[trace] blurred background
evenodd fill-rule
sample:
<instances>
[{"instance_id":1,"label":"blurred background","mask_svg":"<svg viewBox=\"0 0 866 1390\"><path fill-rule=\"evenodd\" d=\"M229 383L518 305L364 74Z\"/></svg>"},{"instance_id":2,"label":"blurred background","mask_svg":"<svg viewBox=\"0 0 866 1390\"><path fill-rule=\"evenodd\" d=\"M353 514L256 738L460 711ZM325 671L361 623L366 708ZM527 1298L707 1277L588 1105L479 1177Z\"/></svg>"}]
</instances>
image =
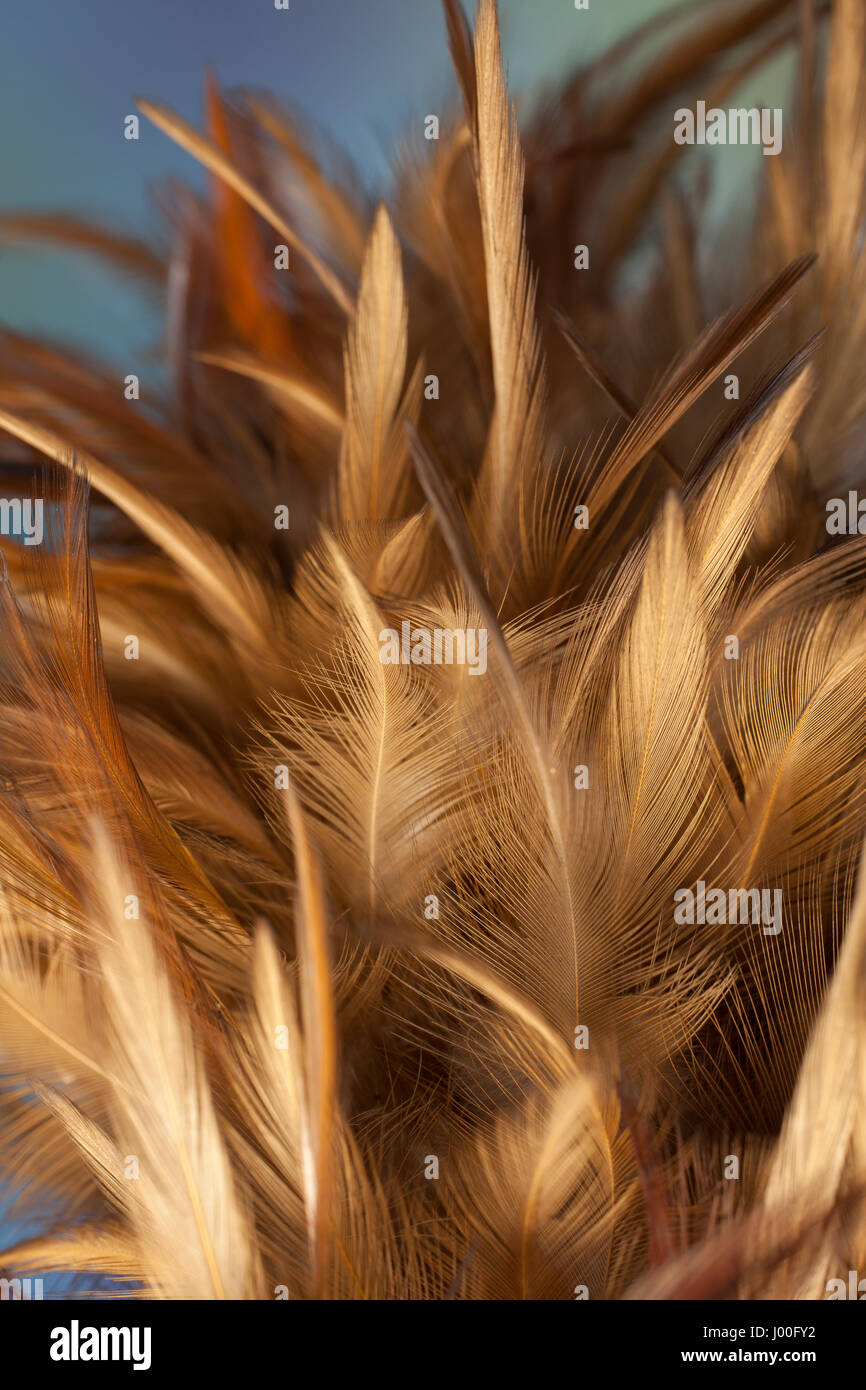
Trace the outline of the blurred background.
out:
<instances>
[{"instance_id":1,"label":"blurred background","mask_svg":"<svg viewBox=\"0 0 866 1390\"><path fill-rule=\"evenodd\" d=\"M405 131L418 128L428 112L446 113L457 99L440 0L290 0L289 11L277 11L272 0L133 0L48 1L4 6L0 52L0 211L66 211L144 235L160 226L151 191L164 176L174 174L202 187L205 179L193 160L142 118L139 142L123 139L123 121L140 95L164 101L197 126L202 124L205 69L211 67L223 88L246 86L267 89L301 110L342 144L368 183L387 191L390 150ZM133 363L158 329L158 305L143 306L140 298L88 258L43 247L4 246L0 240L0 326L77 344ZM591 0L588 11L576 11L573 0L500 0L504 49L513 90L524 116L538 96L642 22L684 5L682 0ZM760 98L770 100L765 73ZM701 0L704 11L717 0Z\"/></svg>"}]
</instances>

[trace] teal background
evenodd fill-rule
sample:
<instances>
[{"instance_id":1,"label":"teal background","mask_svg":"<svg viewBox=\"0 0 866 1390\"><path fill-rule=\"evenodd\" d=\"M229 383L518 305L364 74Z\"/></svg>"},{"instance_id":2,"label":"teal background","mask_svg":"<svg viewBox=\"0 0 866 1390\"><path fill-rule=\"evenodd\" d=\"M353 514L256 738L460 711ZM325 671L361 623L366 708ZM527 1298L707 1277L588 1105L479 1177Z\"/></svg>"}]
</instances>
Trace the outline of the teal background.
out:
<instances>
[{"instance_id":1,"label":"teal background","mask_svg":"<svg viewBox=\"0 0 866 1390\"><path fill-rule=\"evenodd\" d=\"M272 0L0 0L0 211L63 210L102 219L121 229L148 232L159 225L150 194L154 182L171 173L200 184L202 177L193 160L143 119L139 142L123 140L123 119L139 95L165 101L197 126L203 119L203 72L210 65L223 86L245 85L271 90L305 112L339 140L371 183L387 188L388 154L401 134L456 97L440 0L292 0L289 12L275 11ZM48 246L29 251L0 243L0 326L68 341L134 360L157 327L156 313L88 258L61 254ZM639 20L673 7L682 0L590 0L589 11L576 11L572 0L500 0L503 40L513 91L526 99L600 52Z\"/></svg>"}]
</instances>

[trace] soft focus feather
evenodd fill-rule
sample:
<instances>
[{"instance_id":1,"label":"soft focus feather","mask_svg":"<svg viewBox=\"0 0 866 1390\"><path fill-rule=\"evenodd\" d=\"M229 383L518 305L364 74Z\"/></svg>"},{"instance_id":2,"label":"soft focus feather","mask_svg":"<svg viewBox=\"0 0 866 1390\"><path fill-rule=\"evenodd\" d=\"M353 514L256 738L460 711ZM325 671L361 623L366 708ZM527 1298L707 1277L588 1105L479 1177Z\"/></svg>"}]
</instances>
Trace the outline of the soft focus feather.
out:
<instances>
[{"instance_id":1,"label":"soft focus feather","mask_svg":"<svg viewBox=\"0 0 866 1390\"><path fill-rule=\"evenodd\" d=\"M408 140L386 205L371 198L341 152L270 98L206 85L206 134L155 101L140 109L210 173L202 196L173 182L163 194L164 249L59 216L5 216L0 241L47 241L99 255L150 293L164 283L170 387L125 400L116 367L11 332L0 337L0 492L25 496L40 464L45 536L35 548L4 535L0 581L0 1183L29 1234L0 1255L4 1273L38 1272L142 1298L487 1299L823 1297L828 1280L865 1260L863 1094L866 786L866 541L827 526L827 502L864 486L866 263L864 216L866 30L860 0L675 6L578 71L519 129L504 73L495 0L480 0L474 31L458 0L445 0L444 22L460 89L435 141ZM744 78L797 45L796 109L778 158L756 160L762 195L717 222L711 156L673 142L670 114L701 96L725 103ZM782 895L777 922L675 916L675 901L703 886L727 893ZM448 634L457 660L428 660L423 635ZM459 657L469 632L484 636L483 663ZM291 250L289 273L274 273L274 238ZM592 269L573 269L571 243L589 245Z\"/></svg>"}]
</instances>

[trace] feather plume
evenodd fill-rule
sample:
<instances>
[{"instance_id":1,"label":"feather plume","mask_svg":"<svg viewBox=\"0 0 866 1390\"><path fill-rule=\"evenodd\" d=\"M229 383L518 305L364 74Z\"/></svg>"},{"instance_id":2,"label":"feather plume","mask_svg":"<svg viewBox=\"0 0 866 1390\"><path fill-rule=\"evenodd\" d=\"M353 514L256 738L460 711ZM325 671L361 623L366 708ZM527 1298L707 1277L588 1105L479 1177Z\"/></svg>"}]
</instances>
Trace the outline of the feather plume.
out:
<instances>
[{"instance_id":1,"label":"feather plume","mask_svg":"<svg viewBox=\"0 0 866 1390\"><path fill-rule=\"evenodd\" d=\"M205 194L170 186L163 250L79 218L19 213L0 218L2 243L47 242L99 256L151 295L164 290L170 390L148 392L147 410L118 396L116 369L17 334L0 336L0 765L0 1189L30 1230L0 1255L4 1271L74 1276L137 1298L326 1300L819 1297L866 1258L863 1007L866 918L866 548L857 501L864 479L866 302L864 62L866 35L861 0L791 6L787 0L672 8L578 71L519 128L504 70L496 0L480 0L473 32L459 0L443 0L459 95L435 142L409 142L386 204L371 197L336 148L272 98L207 84L204 134L154 99L139 108L209 172ZM796 112L778 158L758 159L761 197L720 227L704 153L673 141L673 110L719 100L796 45ZM573 272L567 247L579 227L593 270ZM270 273L274 234L292 251L289 276Z\"/></svg>"}]
</instances>

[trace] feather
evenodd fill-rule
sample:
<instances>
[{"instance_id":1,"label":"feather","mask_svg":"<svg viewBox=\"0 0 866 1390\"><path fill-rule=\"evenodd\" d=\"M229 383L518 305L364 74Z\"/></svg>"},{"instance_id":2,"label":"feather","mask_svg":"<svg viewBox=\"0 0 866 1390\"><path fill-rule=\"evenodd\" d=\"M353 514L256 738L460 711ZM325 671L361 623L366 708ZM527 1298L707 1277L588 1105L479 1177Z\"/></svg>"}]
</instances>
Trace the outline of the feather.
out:
<instances>
[{"instance_id":1,"label":"feather","mask_svg":"<svg viewBox=\"0 0 866 1390\"><path fill-rule=\"evenodd\" d=\"M174 1001L169 981L161 970L144 922L124 919L121 910L129 880L113 856L103 832L95 832L94 854L98 867L99 911L106 937L99 950L112 1050L123 1085L115 1095L115 1123L127 1152L138 1157L142 1195L130 1203L133 1225L152 1289L174 1297L249 1297L257 1277L245 1228L245 1215L237 1194L201 1061L195 1054L189 1030ZM184 1251L184 1268L179 1270L170 1252L173 1247Z\"/></svg>"},{"instance_id":2,"label":"feather","mask_svg":"<svg viewBox=\"0 0 866 1390\"><path fill-rule=\"evenodd\" d=\"M862 1099L866 1077L866 1060L860 1023L863 992L866 981L866 895L861 855L856 892L836 966L802 1062L796 1086L769 1170L762 1208L769 1215L785 1210L785 1222L794 1229L811 1223L818 1214L833 1209L840 1198L863 1189L866 1136ZM818 1299L826 1293L828 1277L861 1254L856 1238L850 1249L839 1248L840 1242L832 1224L823 1230L807 1261L795 1260L778 1272L780 1296Z\"/></svg>"},{"instance_id":3,"label":"feather","mask_svg":"<svg viewBox=\"0 0 866 1390\"><path fill-rule=\"evenodd\" d=\"M477 94L475 60L472 34L464 12L458 0L443 0L451 56L459 81L465 109L467 122L470 128L474 126Z\"/></svg>"},{"instance_id":4,"label":"feather","mask_svg":"<svg viewBox=\"0 0 866 1390\"><path fill-rule=\"evenodd\" d=\"M478 194L483 232L496 407L488 453L479 480L480 505L487 511L492 549L503 538L507 501L519 488L522 469L539 456L543 441L544 368L535 317L535 285L526 250L523 220L523 164L515 118L504 81L495 0L481 0L475 44L477 95L475 139Z\"/></svg>"},{"instance_id":5,"label":"feather","mask_svg":"<svg viewBox=\"0 0 866 1390\"><path fill-rule=\"evenodd\" d=\"M770 284L735 312L731 312L705 332L685 360L672 369L650 398L645 402L608 461L601 479L591 494L587 506L603 507L634 466L703 392L710 381L719 375L754 339L779 311L793 288L814 263L815 257L803 257L789 266Z\"/></svg>"},{"instance_id":6,"label":"feather","mask_svg":"<svg viewBox=\"0 0 866 1390\"><path fill-rule=\"evenodd\" d=\"M302 255L337 305L347 314L351 312L351 305L345 290L340 281L315 252L305 245L277 211L258 192L214 143L198 133L189 124L163 104L141 100L139 107L143 114L203 164L215 173L284 238L289 247L297 250Z\"/></svg>"},{"instance_id":7,"label":"feather","mask_svg":"<svg viewBox=\"0 0 866 1390\"><path fill-rule=\"evenodd\" d=\"M445 0L445 26L462 102L433 141L408 141L386 202L373 198L336 147L272 98L206 86L206 135L154 100L140 109L208 171L207 198L172 181L159 196L169 254L81 219L15 213L0 220L0 241L48 241L99 255L150 291L164 283L170 383L126 400L116 365L11 332L0 335L0 1189L29 1231L0 1254L4 1270L43 1270L52 1292L144 1298L329 1300L822 1297L830 1279L865 1259L862 1015L866 799L866 550L858 501L864 486L864 25L859 0L682 4L640 25L517 121L507 88L495 0L480 0L473 33L458 0ZM699 90L716 102L795 42L797 103L780 159L756 160L757 198L711 199L713 150L687 152L670 136L670 112ZM269 274L270 236L292 249L292 276ZM573 274L569 238L592 249L592 273Z\"/></svg>"},{"instance_id":8,"label":"feather","mask_svg":"<svg viewBox=\"0 0 866 1390\"><path fill-rule=\"evenodd\" d=\"M399 248L386 210L380 206L364 260L357 309L350 331L346 354L346 417L337 482L339 514L342 521L360 520L368 517L389 519L404 513L407 499L407 461L399 408L407 355L407 308L404 294ZM416 381L410 396L418 394Z\"/></svg>"},{"instance_id":9,"label":"feather","mask_svg":"<svg viewBox=\"0 0 866 1390\"><path fill-rule=\"evenodd\" d=\"M197 354L198 360L205 364L222 368L260 382L266 387L273 400L289 413L297 412L309 416L318 424L325 427L330 435L339 436L344 428L344 415L334 403L312 383L294 376L282 370L237 353L202 352Z\"/></svg>"},{"instance_id":10,"label":"feather","mask_svg":"<svg viewBox=\"0 0 866 1390\"><path fill-rule=\"evenodd\" d=\"M299 802L290 787L288 791L288 812L295 853L298 904L301 989L308 1058L306 1100L306 1122L303 1129L303 1157L313 1273L312 1286L314 1296L321 1293L327 1276L329 1207L332 1177L331 1130L336 1078L336 1045L334 1007L331 987L327 927L325 921L321 871L311 848Z\"/></svg>"}]
</instances>

